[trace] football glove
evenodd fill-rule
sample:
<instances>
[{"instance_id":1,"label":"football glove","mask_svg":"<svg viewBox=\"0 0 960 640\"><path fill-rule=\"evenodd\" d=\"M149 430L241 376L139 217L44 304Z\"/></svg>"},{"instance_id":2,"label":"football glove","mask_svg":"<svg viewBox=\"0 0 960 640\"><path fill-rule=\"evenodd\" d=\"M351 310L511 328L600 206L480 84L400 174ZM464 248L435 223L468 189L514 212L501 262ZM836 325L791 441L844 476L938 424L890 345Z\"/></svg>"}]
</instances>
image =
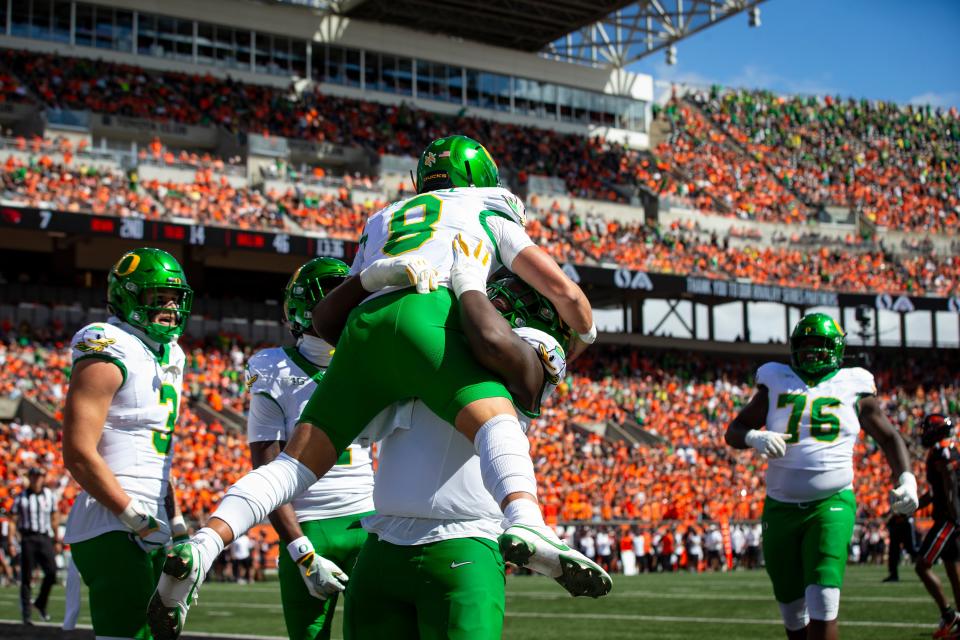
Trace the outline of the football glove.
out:
<instances>
[{"instance_id":1,"label":"football glove","mask_svg":"<svg viewBox=\"0 0 960 640\"><path fill-rule=\"evenodd\" d=\"M453 242L453 266L450 273L451 287L458 299L464 293L468 291L478 291L486 295L486 286L490 262L490 252L486 248L481 239L474 247L470 246L462 234L458 234Z\"/></svg>"},{"instance_id":2,"label":"football glove","mask_svg":"<svg viewBox=\"0 0 960 640\"><path fill-rule=\"evenodd\" d=\"M346 573L331 561L315 553L312 543L305 535L288 544L287 549L290 556L298 567L302 578L311 596L323 600L344 590L349 579Z\"/></svg>"},{"instance_id":3,"label":"football glove","mask_svg":"<svg viewBox=\"0 0 960 640\"><path fill-rule=\"evenodd\" d=\"M916 478L911 472L904 472L899 477L897 487L891 491L890 497L891 503L891 509L894 513L903 514L912 514L918 507L919 503Z\"/></svg>"},{"instance_id":4,"label":"football glove","mask_svg":"<svg viewBox=\"0 0 960 640\"><path fill-rule=\"evenodd\" d=\"M418 293L428 293L437 289L439 276L438 272L424 258L400 256L392 258L385 258L374 261L360 273L361 284L365 290L372 293L390 286L404 287L409 286L415 286Z\"/></svg>"},{"instance_id":5,"label":"football glove","mask_svg":"<svg viewBox=\"0 0 960 640\"><path fill-rule=\"evenodd\" d=\"M170 530L167 523L154 517L149 508L136 498L132 498L129 504L118 516L119 520L134 534L130 537L147 552L164 546L170 538Z\"/></svg>"},{"instance_id":6,"label":"football glove","mask_svg":"<svg viewBox=\"0 0 960 640\"><path fill-rule=\"evenodd\" d=\"M769 458L779 458L784 456L786 452L786 442L788 438L782 433L765 430L750 430L746 435L745 440L746 444L752 447Z\"/></svg>"}]
</instances>

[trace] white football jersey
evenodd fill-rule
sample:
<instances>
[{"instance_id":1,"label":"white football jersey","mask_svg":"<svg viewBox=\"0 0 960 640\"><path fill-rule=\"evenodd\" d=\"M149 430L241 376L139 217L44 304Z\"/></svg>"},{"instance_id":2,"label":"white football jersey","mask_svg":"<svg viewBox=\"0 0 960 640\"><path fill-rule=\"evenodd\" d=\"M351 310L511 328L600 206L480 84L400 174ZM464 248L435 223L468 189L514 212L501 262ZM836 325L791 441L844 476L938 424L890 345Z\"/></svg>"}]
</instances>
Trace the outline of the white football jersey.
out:
<instances>
[{"instance_id":1,"label":"white football jersey","mask_svg":"<svg viewBox=\"0 0 960 640\"><path fill-rule=\"evenodd\" d=\"M247 426L249 442L268 441L290 441L300 416L329 363L329 354L320 362L311 362L295 347L264 349L252 356L247 365L247 387L252 396ZM306 491L291 502L300 522L364 513L373 510L373 473L370 447L352 443L341 455L335 466Z\"/></svg>"},{"instance_id":2,"label":"white football jersey","mask_svg":"<svg viewBox=\"0 0 960 640\"><path fill-rule=\"evenodd\" d=\"M373 499L378 513L363 519L363 527L389 543L408 546L455 538L478 537L495 540L501 532L502 510L483 485L479 459L471 442L419 401L414 400L394 405L378 415L360 437L381 440ZM543 348L550 356L561 380L565 370L564 351L551 336L530 327L513 330L535 349ZM547 398L556 387L557 378L547 381L541 398ZM531 419L520 416L524 429L528 428Z\"/></svg>"},{"instance_id":3,"label":"white football jersey","mask_svg":"<svg viewBox=\"0 0 960 640\"><path fill-rule=\"evenodd\" d=\"M173 452L173 438L180 402L185 362L184 352L176 343L162 345L159 353L140 338L132 327L113 317L105 323L90 324L77 332L72 341L73 365L85 358L97 358L115 363L123 374L123 383L112 400L97 449L126 493L142 501L158 520L168 521L163 502L167 492ZM87 540L107 532L128 530L113 514L85 492L81 492L73 505L67 523L65 541L71 543Z\"/></svg>"},{"instance_id":4,"label":"white football jersey","mask_svg":"<svg viewBox=\"0 0 960 640\"><path fill-rule=\"evenodd\" d=\"M425 193L392 204L372 215L367 221L351 271L354 275L376 260L404 255L422 257L439 272L438 285L445 286L449 284L449 276L453 263L452 247L454 238L460 233L472 245L481 240L492 255L488 276L504 265L510 270L517 253L534 244L518 221L525 221L524 205L521 200L505 189L499 187L481 188L470 187L449 189ZM388 287L370 297L393 291L397 287Z\"/></svg>"},{"instance_id":5,"label":"white football jersey","mask_svg":"<svg viewBox=\"0 0 960 640\"><path fill-rule=\"evenodd\" d=\"M768 388L769 404L766 426L768 430L791 435L787 442L787 453L783 458L769 460L766 478L767 492L774 499L786 502L804 502L824 498L852 486L853 476L852 462L854 445L859 432L858 405L859 398L877 394L873 375L861 368L841 368L811 387L787 364L771 362L759 367L757 374L757 384Z\"/></svg>"}]
</instances>

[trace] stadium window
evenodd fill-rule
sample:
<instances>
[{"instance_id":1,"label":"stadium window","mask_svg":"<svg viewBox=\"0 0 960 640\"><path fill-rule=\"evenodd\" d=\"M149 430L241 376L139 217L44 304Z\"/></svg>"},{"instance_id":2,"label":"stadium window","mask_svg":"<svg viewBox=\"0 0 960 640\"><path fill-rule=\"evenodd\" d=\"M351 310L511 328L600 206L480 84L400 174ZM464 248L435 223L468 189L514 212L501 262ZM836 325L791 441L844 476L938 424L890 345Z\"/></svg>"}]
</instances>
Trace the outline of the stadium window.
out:
<instances>
[{"instance_id":1,"label":"stadium window","mask_svg":"<svg viewBox=\"0 0 960 640\"><path fill-rule=\"evenodd\" d=\"M181 59L188 59L192 61L194 58L194 22L187 20L178 20L177 23L176 49L177 57Z\"/></svg>"},{"instance_id":2,"label":"stadium window","mask_svg":"<svg viewBox=\"0 0 960 640\"><path fill-rule=\"evenodd\" d=\"M298 77L305 78L307 74L307 43L303 40L292 40L290 51L290 72Z\"/></svg>"},{"instance_id":3,"label":"stadium window","mask_svg":"<svg viewBox=\"0 0 960 640\"><path fill-rule=\"evenodd\" d=\"M548 119L555 120L558 118L558 109L557 105L558 99L558 89L557 85L547 83L542 84L542 102L543 116Z\"/></svg>"},{"instance_id":4,"label":"stadium window","mask_svg":"<svg viewBox=\"0 0 960 640\"><path fill-rule=\"evenodd\" d=\"M481 106L485 108L489 108L489 106L482 104L481 100L480 81L480 72L474 70L466 69L466 101L469 106Z\"/></svg>"},{"instance_id":5,"label":"stadium window","mask_svg":"<svg viewBox=\"0 0 960 640\"><path fill-rule=\"evenodd\" d=\"M328 52L326 81L335 84L345 84L343 57L344 57L344 51L341 47L330 46Z\"/></svg>"},{"instance_id":6,"label":"stadium window","mask_svg":"<svg viewBox=\"0 0 960 640\"><path fill-rule=\"evenodd\" d=\"M387 57L375 52L367 51L364 57L364 89L369 90L381 91L385 90L383 85L381 69L381 65L386 62L382 59Z\"/></svg>"},{"instance_id":7,"label":"stadium window","mask_svg":"<svg viewBox=\"0 0 960 640\"><path fill-rule=\"evenodd\" d=\"M361 51L352 49L346 49L344 58L345 80L346 85L360 87L362 74L361 63Z\"/></svg>"},{"instance_id":8,"label":"stadium window","mask_svg":"<svg viewBox=\"0 0 960 640\"><path fill-rule=\"evenodd\" d=\"M218 26L212 26L212 40L213 56L217 65L233 68L238 66L236 46L234 39L234 30L230 28Z\"/></svg>"},{"instance_id":9,"label":"stadium window","mask_svg":"<svg viewBox=\"0 0 960 640\"><path fill-rule=\"evenodd\" d=\"M208 64L213 65L217 63L214 51L215 29L213 25L206 23L198 23L197 28L197 62L201 64Z\"/></svg>"},{"instance_id":10,"label":"stadium window","mask_svg":"<svg viewBox=\"0 0 960 640\"><path fill-rule=\"evenodd\" d=\"M416 94L419 99L432 99L432 71L430 62L421 60L417 60L416 65Z\"/></svg>"},{"instance_id":11,"label":"stadium window","mask_svg":"<svg viewBox=\"0 0 960 640\"><path fill-rule=\"evenodd\" d=\"M114 15L112 9L104 7L97 7L95 15L95 37L94 46L97 48L109 49L113 48Z\"/></svg>"},{"instance_id":12,"label":"stadium window","mask_svg":"<svg viewBox=\"0 0 960 640\"><path fill-rule=\"evenodd\" d=\"M524 115L539 116L542 111L542 93L540 83L534 80L522 78L514 78L514 85L515 89L514 96L514 108L516 113Z\"/></svg>"},{"instance_id":13,"label":"stadium window","mask_svg":"<svg viewBox=\"0 0 960 640\"><path fill-rule=\"evenodd\" d=\"M272 36L259 32L254 32L255 66L254 70L259 73L270 73L271 42Z\"/></svg>"},{"instance_id":14,"label":"stadium window","mask_svg":"<svg viewBox=\"0 0 960 640\"><path fill-rule=\"evenodd\" d=\"M173 58L176 51L176 20L170 17L158 16L156 23L156 35L153 56Z\"/></svg>"},{"instance_id":15,"label":"stadium window","mask_svg":"<svg viewBox=\"0 0 960 640\"><path fill-rule=\"evenodd\" d=\"M22 1L12 3L12 7L10 23L11 29L11 36L30 37L31 23L30 16L32 3L28 0Z\"/></svg>"},{"instance_id":16,"label":"stadium window","mask_svg":"<svg viewBox=\"0 0 960 640\"><path fill-rule=\"evenodd\" d=\"M235 50L236 54L236 67L245 70L250 70L251 66L252 52L251 31L247 30L238 29L234 31L234 35L236 46Z\"/></svg>"},{"instance_id":17,"label":"stadium window","mask_svg":"<svg viewBox=\"0 0 960 640\"><path fill-rule=\"evenodd\" d=\"M31 14L30 21L29 37L37 39L50 39L52 14L51 7L51 0L33 0L31 1L23 1L14 4L30 5Z\"/></svg>"},{"instance_id":18,"label":"stadium window","mask_svg":"<svg viewBox=\"0 0 960 640\"><path fill-rule=\"evenodd\" d=\"M313 76L313 80L317 82L326 82L327 73L328 49L326 44L315 42L312 47L311 71Z\"/></svg>"},{"instance_id":19,"label":"stadium window","mask_svg":"<svg viewBox=\"0 0 960 640\"><path fill-rule=\"evenodd\" d=\"M395 92L402 95L413 96L413 61L409 58L397 58L397 64Z\"/></svg>"},{"instance_id":20,"label":"stadium window","mask_svg":"<svg viewBox=\"0 0 960 640\"><path fill-rule=\"evenodd\" d=\"M137 18L137 44L136 51L141 55L160 55L155 48L159 46L157 40L157 17L153 15L142 13L138 13ZM77 5L76 22L77 23L75 36L77 44L81 44L81 5ZM91 16L92 21L92 8L90 8Z\"/></svg>"},{"instance_id":21,"label":"stadium window","mask_svg":"<svg viewBox=\"0 0 960 640\"><path fill-rule=\"evenodd\" d=\"M132 52L133 48L133 13L129 11L119 10L115 10L114 34L113 35L113 49L126 52Z\"/></svg>"},{"instance_id":22,"label":"stadium window","mask_svg":"<svg viewBox=\"0 0 960 640\"><path fill-rule=\"evenodd\" d=\"M70 0L55 0L53 8L53 19L51 35L51 39L58 42L69 43L70 39L71 13L71 4Z\"/></svg>"},{"instance_id":23,"label":"stadium window","mask_svg":"<svg viewBox=\"0 0 960 640\"><path fill-rule=\"evenodd\" d=\"M510 112L511 108L511 78L503 75L490 73L481 73L481 82L482 92L489 94L493 109Z\"/></svg>"},{"instance_id":24,"label":"stadium window","mask_svg":"<svg viewBox=\"0 0 960 640\"><path fill-rule=\"evenodd\" d=\"M273 36L272 61L273 73L290 75L290 39L285 37L277 36Z\"/></svg>"}]
</instances>

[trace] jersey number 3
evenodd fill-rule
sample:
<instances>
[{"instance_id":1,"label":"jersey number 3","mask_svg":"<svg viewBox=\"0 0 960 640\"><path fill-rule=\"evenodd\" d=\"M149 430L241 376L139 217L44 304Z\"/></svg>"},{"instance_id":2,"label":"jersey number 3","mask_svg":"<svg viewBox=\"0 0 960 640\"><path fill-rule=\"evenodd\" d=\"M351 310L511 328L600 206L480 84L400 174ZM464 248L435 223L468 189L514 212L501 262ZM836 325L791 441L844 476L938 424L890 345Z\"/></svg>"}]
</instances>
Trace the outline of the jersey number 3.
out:
<instances>
[{"instance_id":1,"label":"jersey number 3","mask_svg":"<svg viewBox=\"0 0 960 640\"><path fill-rule=\"evenodd\" d=\"M836 439L840 431L840 422L839 417L831 413L825 413L824 410L838 407L842 404L839 399L831 397L817 397L810 402L810 434L819 441L830 442ZM791 444L799 443L799 423L808 404L808 396L804 394L779 394L777 402L777 408L784 408L791 405L791 413L788 423L787 433L793 436L787 441Z\"/></svg>"},{"instance_id":2,"label":"jersey number 3","mask_svg":"<svg viewBox=\"0 0 960 640\"><path fill-rule=\"evenodd\" d=\"M440 198L432 194L424 194L410 200L393 214L389 222L389 234L382 251L385 255L396 256L415 250L432 238L435 232L435 228L440 219L443 202Z\"/></svg>"},{"instance_id":3,"label":"jersey number 3","mask_svg":"<svg viewBox=\"0 0 960 640\"><path fill-rule=\"evenodd\" d=\"M159 392L160 405L167 405L169 408L166 424L167 432L154 431L153 436L153 444L157 452L162 455L167 455L172 445L172 436L174 432L176 419L178 411L178 398L176 390L174 386L169 384L163 383Z\"/></svg>"}]
</instances>

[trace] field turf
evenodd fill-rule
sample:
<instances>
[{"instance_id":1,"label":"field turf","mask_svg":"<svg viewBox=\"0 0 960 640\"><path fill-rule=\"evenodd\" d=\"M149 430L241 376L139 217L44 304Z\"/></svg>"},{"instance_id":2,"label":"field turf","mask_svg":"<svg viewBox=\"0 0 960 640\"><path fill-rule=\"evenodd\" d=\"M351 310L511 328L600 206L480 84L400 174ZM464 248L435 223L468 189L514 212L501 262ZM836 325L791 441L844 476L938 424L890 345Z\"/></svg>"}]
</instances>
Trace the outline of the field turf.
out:
<instances>
[{"instance_id":1,"label":"field turf","mask_svg":"<svg viewBox=\"0 0 960 640\"><path fill-rule=\"evenodd\" d=\"M784 638L778 612L764 571L723 574L649 574L628 578L615 576L614 591L603 600L571 599L552 581L539 577L517 576L509 578L507 586L507 614L504 637L510 640L561 640L647 638L662 640L686 638ZM841 604L841 636L846 639L895 640L930 638L938 617L935 607L908 565L902 568L900 584L881 584L885 571L880 567L849 566ZM284 632L276 581L254 585L204 584L198 605L191 610L186 632L217 633L224 637L281 636ZM18 588L0 588L0 619L12 621L19 619ZM54 592L50 610L56 621L62 618L64 590L58 586ZM339 621L335 623L333 638L342 638ZM85 608L80 623L90 624ZM0 635L14 636L8 626Z\"/></svg>"}]
</instances>

